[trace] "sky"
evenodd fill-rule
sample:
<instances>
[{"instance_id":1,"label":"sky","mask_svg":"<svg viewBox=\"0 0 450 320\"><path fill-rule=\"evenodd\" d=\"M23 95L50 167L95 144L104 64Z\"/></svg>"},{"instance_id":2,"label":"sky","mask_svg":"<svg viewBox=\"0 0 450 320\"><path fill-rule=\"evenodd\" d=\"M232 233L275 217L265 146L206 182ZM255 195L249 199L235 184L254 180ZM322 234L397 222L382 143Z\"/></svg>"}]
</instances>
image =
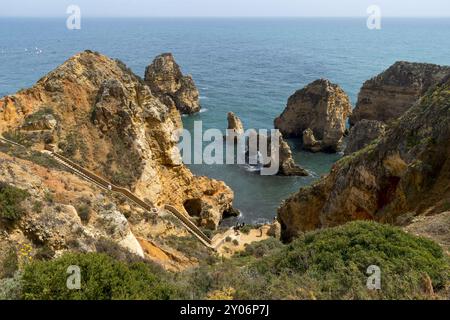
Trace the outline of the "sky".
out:
<instances>
[{"instance_id":1,"label":"sky","mask_svg":"<svg viewBox=\"0 0 450 320\"><path fill-rule=\"evenodd\" d=\"M66 10L69 5L78 5L83 16L88 17L289 17L352 17L367 16L366 10L371 5L378 5L384 17L450 17L450 0L316 0L0 0L0 16L19 17L51 17L66 16Z\"/></svg>"}]
</instances>

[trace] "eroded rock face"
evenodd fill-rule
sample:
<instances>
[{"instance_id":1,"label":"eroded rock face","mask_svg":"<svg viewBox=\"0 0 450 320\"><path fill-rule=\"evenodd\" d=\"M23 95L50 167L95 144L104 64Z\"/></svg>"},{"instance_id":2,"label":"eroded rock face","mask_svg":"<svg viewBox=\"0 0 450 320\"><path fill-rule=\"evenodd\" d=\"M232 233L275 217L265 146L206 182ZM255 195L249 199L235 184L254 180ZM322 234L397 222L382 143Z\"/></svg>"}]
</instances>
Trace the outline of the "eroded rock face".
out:
<instances>
[{"instance_id":1,"label":"eroded rock face","mask_svg":"<svg viewBox=\"0 0 450 320\"><path fill-rule=\"evenodd\" d=\"M419 102L404 114L397 123L392 124L381 138L358 152L345 157L336 163L329 174L310 187L302 189L283 202L278 211L278 218L282 225L283 239L288 241L303 232L318 228L335 226L352 220L363 219L375 220L380 222L405 225L415 216L449 211L446 204L450 198L450 117L450 79L447 78L444 82L421 98Z\"/></svg>"},{"instance_id":2,"label":"eroded rock face","mask_svg":"<svg viewBox=\"0 0 450 320\"><path fill-rule=\"evenodd\" d=\"M375 120L369 120L363 119L355 124L351 129L349 135L347 139L347 145L344 154L347 155L362 149L375 140L383 136L385 132L386 126L385 124L379 121Z\"/></svg>"},{"instance_id":3,"label":"eroded rock face","mask_svg":"<svg viewBox=\"0 0 450 320\"><path fill-rule=\"evenodd\" d=\"M57 121L53 115L49 113L50 114L46 114L44 113L35 117L29 117L25 119L25 123L22 127L23 130L36 131L44 131L48 130L51 131L55 129L57 125Z\"/></svg>"},{"instance_id":4,"label":"eroded rock face","mask_svg":"<svg viewBox=\"0 0 450 320\"><path fill-rule=\"evenodd\" d=\"M43 150L46 137L39 132L20 130L30 116L42 113L43 109L51 109L54 117L58 119L57 127L53 131L53 143L59 148L59 152L88 169L102 176L116 184L130 189L143 199L158 207L170 204L183 211L183 203L188 199L200 199L206 206L204 224L217 226L223 214L232 210L233 191L222 182L202 177L196 177L181 163L180 154L177 146L178 137L172 133L182 128L181 118L177 109L171 104L166 104L153 94L144 81L130 71L125 65L100 54L87 51L74 56L39 81L31 88L0 99L0 131L4 134L18 129L34 149ZM161 88L170 87L170 81L161 81Z\"/></svg>"},{"instance_id":5,"label":"eroded rock face","mask_svg":"<svg viewBox=\"0 0 450 320\"><path fill-rule=\"evenodd\" d=\"M308 172L300 166L295 163L293 158L291 149L287 142L283 138L280 134L279 139L280 139L279 144L280 151L279 152L279 163L280 161L279 175L288 176L309 176Z\"/></svg>"},{"instance_id":6,"label":"eroded rock face","mask_svg":"<svg viewBox=\"0 0 450 320\"><path fill-rule=\"evenodd\" d=\"M429 88L438 83L450 73L450 67L438 66L438 65L400 61L391 66L390 68L373 78L365 82L359 93L357 104L350 119L350 124L354 125L362 119L375 120L387 123L400 117L417 102L421 95L425 93Z\"/></svg>"},{"instance_id":7,"label":"eroded rock face","mask_svg":"<svg viewBox=\"0 0 450 320\"><path fill-rule=\"evenodd\" d=\"M161 98L164 102L171 101L182 114L192 114L200 111L199 92L195 85L194 81L190 75L185 76L183 75L179 66L175 61L173 55L169 53L165 53L155 58L151 65L148 66L145 71L145 81L151 89L154 94Z\"/></svg>"},{"instance_id":8,"label":"eroded rock face","mask_svg":"<svg viewBox=\"0 0 450 320\"><path fill-rule=\"evenodd\" d=\"M96 189L93 185L67 172L53 170L50 175L48 169L27 161L12 157L0 151L0 180L4 183L26 191L28 195L21 205L23 207L24 213L20 221L10 228L4 228L3 221L0 221L0 231L8 230L7 234L12 240L17 237L22 241L31 240L35 246L45 246L55 253L71 250L77 250L85 252L96 252L96 242L105 239L115 243L119 246L143 258L144 254L127 220L112 201L101 194L101 190Z\"/></svg>"},{"instance_id":9,"label":"eroded rock face","mask_svg":"<svg viewBox=\"0 0 450 320\"><path fill-rule=\"evenodd\" d=\"M311 151L312 152L320 152L322 149L322 142L315 139L314 132L309 128L303 132L302 140L304 148Z\"/></svg>"},{"instance_id":10,"label":"eroded rock face","mask_svg":"<svg viewBox=\"0 0 450 320\"><path fill-rule=\"evenodd\" d=\"M227 115L228 127L227 129L229 130L233 130L233 134L234 133L237 135L242 135L246 132L245 131L244 127L239 117L236 116L233 112L229 112Z\"/></svg>"},{"instance_id":11,"label":"eroded rock face","mask_svg":"<svg viewBox=\"0 0 450 320\"><path fill-rule=\"evenodd\" d=\"M335 152L340 149L342 141L346 128L346 120L351 113L351 106L349 98L339 86L324 79L320 79L315 81L297 92L289 98L286 108L280 116L275 119L275 127L286 137L298 137L302 138L305 130L310 129L314 138L317 142L315 146L305 145L305 150Z\"/></svg>"}]
</instances>

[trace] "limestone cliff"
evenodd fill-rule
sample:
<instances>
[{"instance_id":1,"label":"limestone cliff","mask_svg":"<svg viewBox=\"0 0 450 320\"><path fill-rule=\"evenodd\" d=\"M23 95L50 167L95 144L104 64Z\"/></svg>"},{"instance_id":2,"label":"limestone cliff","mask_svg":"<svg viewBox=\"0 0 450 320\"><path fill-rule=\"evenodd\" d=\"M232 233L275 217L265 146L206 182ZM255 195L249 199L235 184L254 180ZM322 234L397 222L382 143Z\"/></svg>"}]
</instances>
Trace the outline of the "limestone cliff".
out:
<instances>
[{"instance_id":1,"label":"limestone cliff","mask_svg":"<svg viewBox=\"0 0 450 320\"><path fill-rule=\"evenodd\" d=\"M145 81L151 89L153 93L159 97L167 104L174 104L180 112L184 114L192 114L200 111L199 92L195 85L194 81L190 75L185 76L183 75L179 66L175 61L173 55L169 53L165 53L156 57L152 63L145 69Z\"/></svg>"},{"instance_id":2,"label":"limestone cliff","mask_svg":"<svg viewBox=\"0 0 450 320\"><path fill-rule=\"evenodd\" d=\"M0 277L2 277L4 261L10 250L20 252L21 259L45 260L59 256L67 251L76 252L100 252L109 254L118 259L137 260L145 259L153 261L166 269L176 271L191 267L199 262L192 253L192 247L180 250L179 244L188 241L193 241L186 229L175 220L169 219L164 209L157 212L147 212L122 197L105 190L73 173L48 155L40 152L13 146L0 140ZM14 204L7 209L3 204ZM19 190L25 196L17 197ZM202 248L198 248L198 252L202 252ZM169 245L165 242L170 239Z\"/></svg>"},{"instance_id":3,"label":"limestone cliff","mask_svg":"<svg viewBox=\"0 0 450 320\"><path fill-rule=\"evenodd\" d=\"M38 153L31 152L27 155L21 150L13 150L2 143L0 147L0 180L2 184L0 188L11 186L25 191L28 195L22 205L24 211L20 220L15 224L0 218L0 231L7 230L0 239L12 243L25 243L29 241L37 247L44 246L54 254L68 250L76 250L86 252L95 251L99 241L107 239L137 255L144 257L143 251L130 227L129 223L114 201L93 185L61 169L50 159ZM40 164L45 162L47 168L36 163L18 158L18 156L24 157L28 156L30 160L40 159Z\"/></svg>"},{"instance_id":4,"label":"limestone cliff","mask_svg":"<svg viewBox=\"0 0 450 320\"><path fill-rule=\"evenodd\" d=\"M20 91L14 95L5 97L0 100L0 133L38 150L43 149L45 144L55 144L62 154L90 170L121 186L129 188L139 196L158 207L171 204L182 210L188 201L197 201L201 208L200 224L213 228L217 226L223 215L232 209L233 192L224 183L203 177L195 177L180 161L176 131L182 127L180 115L176 108L155 96L151 90L143 80L131 72L124 64L97 53L87 51L76 55L38 81L32 88Z\"/></svg>"},{"instance_id":5,"label":"limestone cliff","mask_svg":"<svg viewBox=\"0 0 450 320\"><path fill-rule=\"evenodd\" d=\"M386 126L385 124L379 121L375 120L369 120L363 119L355 124L350 130L347 140L347 145L343 154L348 155L362 149L376 139L380 138L385 132Z\"/></svg>"},{"instance_id":6,"label":"limestone cliff","mask_svg":"<svg viewBox=\"0 0 450 320\"><path fill-rule=\"evenodd\" d=\"M350 124L354 125L362 119L375 120L381 121L387 123L398 118L402 115L432 86L440 82L446 75L450 74L450 67L421 63L413 63L402 61L396 63L380 74L373 78L365 82L360 91L357 103L350 120Z\"/></svg>"},{"instance_id":7,"label":"limestone cliff","mask_svg":"<svg viewBox=\"0 0 450 320\"><path fill-rule=\"evenodd\" d=\"M427 215L447 211L450 201L450 79L446 78L442 83L428 92L397 122L388 127L385 135L363 149L344 158L336 163L329 174L310 187L302 189L283 202L278 211L278 216L282 226L284 239L288 240L307 230L338 225L351 220L366 219L395 224L406 224L415 216L423 214Z\"/></svg>"},{"instance_id":8,"label":"limestone cliff","mask_svg":"<svg viewBox=\"0 0 450 320\"><path fill-rule=\"evenodd\" d=\"M275 119L275 127L286 137L298 137L302 138L307 135L303 141L307 142L304 146L304 148L315 152L320 151L335 152L340 149L346 128L346 121L351 112L351 105L348 97L345 93L339 86L324 79L320 79L315 81L304 88L298 91L288 99L287 106L281 115Z\"/></svg>"},{"instance_id":9,"label":"limestone cliff","mask_svg":"<svg viewBox=\"0 0 450 320\"><path fill-rule=\"evenodd\" d=\"M226 129L231 130L237 135L242 135L246 132L245 131L244 127L239 117L236 116L233 112L229 112L227 115L228 128Z\"/></svg>"}]
</instances>

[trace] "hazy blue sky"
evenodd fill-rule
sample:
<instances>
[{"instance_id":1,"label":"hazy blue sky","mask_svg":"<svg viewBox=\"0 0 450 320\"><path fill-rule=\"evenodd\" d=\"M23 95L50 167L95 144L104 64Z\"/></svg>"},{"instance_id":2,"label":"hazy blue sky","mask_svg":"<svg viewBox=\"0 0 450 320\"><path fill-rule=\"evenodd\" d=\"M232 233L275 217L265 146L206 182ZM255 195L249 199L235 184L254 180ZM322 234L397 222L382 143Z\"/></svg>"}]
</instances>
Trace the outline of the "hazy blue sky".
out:
<instances>
[{"instance_id":1,"label":"hazy blue sky","mask_svg":"<svg viewBox=\"0 0 450 320\"><path fill-rule=\"evenodd\" d=\"M203 17L232 16L361 16L366 16L366 10L369 5L376 4L381 7L383 16L391 16L412 17L423 16L427 17L434 16L450 16L450 0L306 0L0 0L0 16L64 16L68 5L73 4L80 6L83 16L124 16L128 17L133 16L165 17L170 16L199 16Z\"/></svg>"}]
</instances>

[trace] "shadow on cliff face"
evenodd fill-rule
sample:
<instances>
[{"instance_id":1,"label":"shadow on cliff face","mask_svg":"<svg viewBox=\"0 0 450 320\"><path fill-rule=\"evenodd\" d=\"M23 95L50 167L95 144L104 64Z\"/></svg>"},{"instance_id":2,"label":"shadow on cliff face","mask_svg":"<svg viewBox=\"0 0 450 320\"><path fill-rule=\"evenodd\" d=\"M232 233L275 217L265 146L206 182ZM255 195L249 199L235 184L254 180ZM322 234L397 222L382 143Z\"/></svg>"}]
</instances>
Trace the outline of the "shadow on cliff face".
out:
<instances>
[{"instance_id":1,"label":"shadow on cliff face","mask_svg":"<svg viewBox=\"0 0 450 320\"><path fill-rule=\"evenodd\" d=\"M202 203L201 199L187 199L183 204L183 206L190 216L196 217L200 217L202 210Z\"/></svg>"}]
</instances>

